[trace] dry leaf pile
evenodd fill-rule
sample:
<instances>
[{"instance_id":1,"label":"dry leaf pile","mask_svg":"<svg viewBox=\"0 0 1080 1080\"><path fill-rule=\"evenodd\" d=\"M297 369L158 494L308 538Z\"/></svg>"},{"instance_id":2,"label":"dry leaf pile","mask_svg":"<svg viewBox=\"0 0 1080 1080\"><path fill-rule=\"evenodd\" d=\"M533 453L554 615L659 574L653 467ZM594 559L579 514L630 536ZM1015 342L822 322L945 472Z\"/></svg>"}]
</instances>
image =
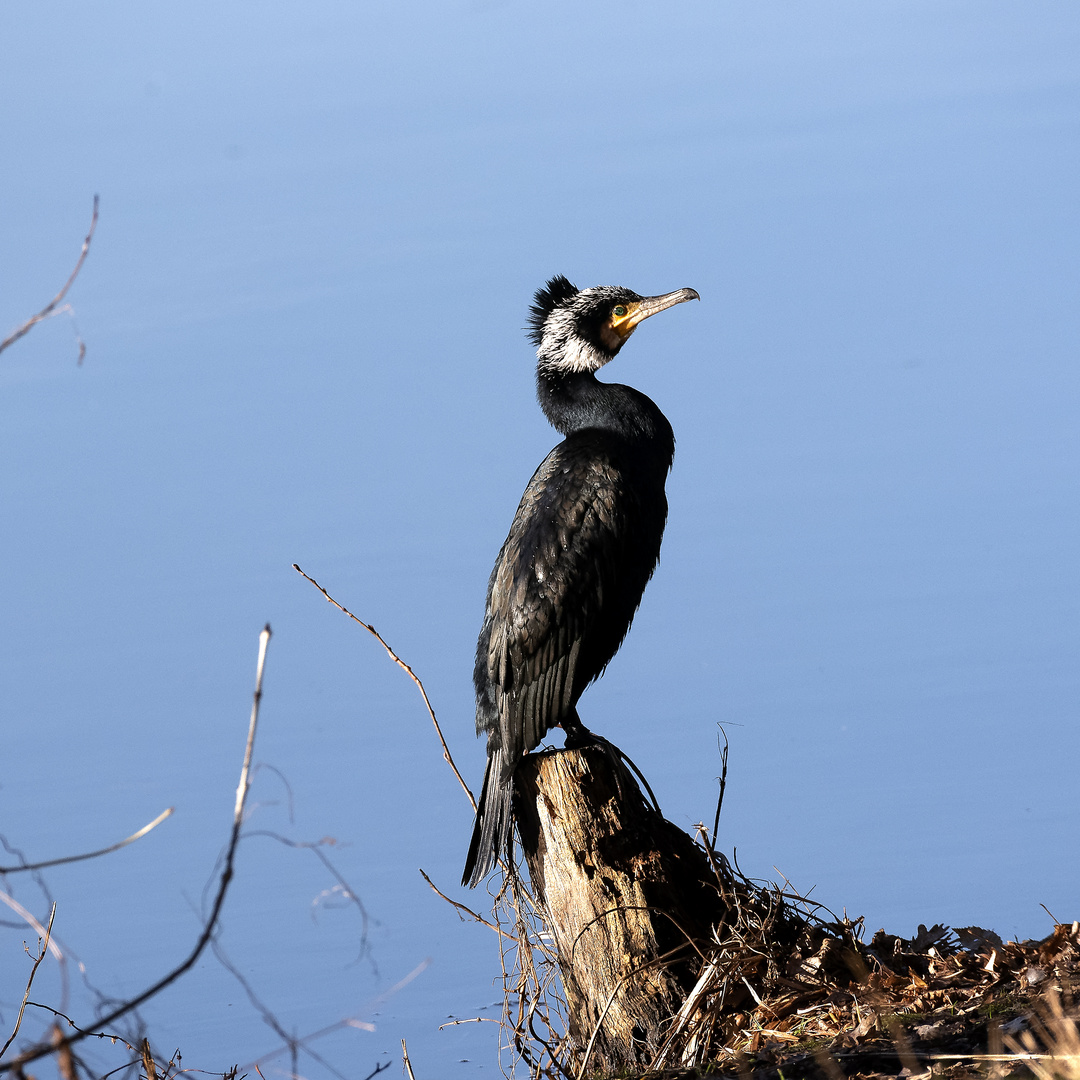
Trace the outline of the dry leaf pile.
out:
<instances>
[{"instance_id":1,"label":"dry leaf pile","mask_svg":"<svg viewBox=\"0 0 1080 1080\"><path fill-rule=\"evenodd\" d=\"M1001 1076L1021 1064L1036 1075L1046 1060L1032 1055L1057 1054L1059 1059L1047 1076L1080 1078L1080 1037L1077 1026L1080 983L1080 924L1060 925L1043 941L1004 942L992 930L921 926L910 940L880 930L865 942L863 920L822 918L822 909L777 886L754 884L712 851L715 872L732 913L717 929L698 982L677 1016L657 1064L658 1069L686 1068L793 1080L801 1076L915 1075L969 1075L981 1054L983 1073ZM988 1064L990 1054L1009 1051L1013 1058Z\"/></svg>"}]
</instances>

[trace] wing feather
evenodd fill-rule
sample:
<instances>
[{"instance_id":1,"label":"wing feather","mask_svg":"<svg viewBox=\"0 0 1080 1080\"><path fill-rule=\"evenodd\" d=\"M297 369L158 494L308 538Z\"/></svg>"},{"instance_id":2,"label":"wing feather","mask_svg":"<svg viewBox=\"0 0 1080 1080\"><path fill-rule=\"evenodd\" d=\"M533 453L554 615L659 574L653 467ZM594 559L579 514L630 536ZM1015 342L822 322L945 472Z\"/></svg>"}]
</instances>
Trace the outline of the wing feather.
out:
<instances>
[{"instance_id":1,"label":"wing feather","mask_svg":"<svg viewBox=\"0 0 1080 1080\"><path fill-rule=\"evenodd\" d=\"M584 447L566 442L557 447L540 466L527 487L490 579L488 601L487 674L496 691L499 735L507 771L542 740L547 731L571 713L584 686L598 675L611 654L582 671L582 641L587 641L609 595L617 595L619 555L624 533L623 478L613 454L603 452L603 444Z\"/></svg>"}]
</instances>

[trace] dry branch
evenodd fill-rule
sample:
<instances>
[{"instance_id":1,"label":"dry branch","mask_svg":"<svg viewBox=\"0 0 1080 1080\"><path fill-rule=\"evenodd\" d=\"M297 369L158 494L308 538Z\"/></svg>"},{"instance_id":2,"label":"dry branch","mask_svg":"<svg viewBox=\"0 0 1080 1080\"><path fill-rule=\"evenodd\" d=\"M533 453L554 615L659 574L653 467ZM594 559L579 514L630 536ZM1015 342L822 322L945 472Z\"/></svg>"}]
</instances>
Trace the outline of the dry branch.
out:
<instances>
[{"instance_id":1,"label":"dry branch","mask_svg":"<svg viewBox=\"0 0 1080 1080\"><path fill-rule=\"evenodd\" d=\"M471 920L482 924L502 936L513 939L513 935L508 934L499 926L485 918L464 904L450 898L437 887L423 869L419 868L420 874L435 893L454 908L461 914L468 916Z\"/></svg>"},{"instance_id":2,"label":"dry branch","mask_svg":"<svg viewBox=\"0 0 1080 1080\"><path fill-rule=\"evenodd\" d=\"M26 908L9 894L4 892L0 892L0 900L31 926L39 936L46 939L48 943L48 948L57 962L63 964L65 960L65 956L56 942L52 940L39 920Z\"/></svg>"},{"instance_id":3,"label":"dry branch","mask_svg":"<svg viewBox=\"0 0 1080 1080\"><path fill-rule=\"evenodd\" d=\"M13 1031L3 1046L0 1050L0 1057L2 1057L16 1037L21 1025L26 1006L37 970L48 951L56 909L56 905L54 901L51 910L43 944L40 938L38 952L35 957Z\"/></svg>"},{"instance_id":4,"label":"dry branch","mask_svg":"<svg viewBox=\"0 0 1080 1080\"><path fill-rule=\"evenodd\" d=\"M375 1025L358 1017L350 1016L300 1038L290 1039L283 1045L242 1066L243 1069L253 1068L261 1074L260 1066L283 1053L301 1049L315 1057L308 1045L310 1042L347 1027L370 1031L375 1030ZM430 959L426 959L391 987L373 1000L368 1007L374 1010L381 1004L387 1001L421 974L431 963ZM374 1076L388 1066L389 1063L378 1067L369 1075Z\"/></svg>"},{"instance_id":5,"label":"dry branch","mask_svg":"<svg viewBox=\"0 0 1080 1080\"><path fill-rule=\"evenodd\" d=\"M98 220L99 204L99 196L95 194L93 202L92 220L75 267L61 289L51 301L40 311L27 320L0 343L0 353L25 335L38 323L64 310L70 311L70 307L58 308L77 277L87 257ZM85 356L85 344L79 338L79 364Z\"/></svg>"},{"instance_id":6,"label":"dry branch","mask_svg":"<svg viewBox=\"0 0 1080 1080\"><path fill-rule=\"evenodd\" d=\"M12 874L20 872L35 871L55 866L96 858L116 851L142 838L174 813L174 807L169 807L152 821L124 839L107 847L86 853L33 863L10 866L0 866L0 874Z\"/></svg>"},{"instance_id":7,"label":"dry branch","mask_svg":"<svg viewBox=\"0 0 1080 1080\"><path fill-rule=\"evenodd\" d=\"M443 755L469 800L474 812L476 811L476 802L474 796L455 765L423 683L408 664L404 662L372 625L367 623L346 608L330 595L326 589L302 570L298 564L294 563L293 567L297 572L322 593L325 599L376 638L393 662L403 669L417 686L435 728L443 750Z\"/></svg>"},{"instance_id":8,"label":"dry branch","mask_svg":"<svg viewBox=\"0 0 1080 1080\"><path fill-rule=\"evenodd\" d=\"M255 688L243 763L235 801L232 828L217 892L208 919L192 951L184 961L157 982L137 996L121 1004L95 1023L102 1028L106 1027L158 994L191 968L196 962L213 935L233 874L234 860L243 819L243 812L249 788L250 767L257 727L267 649L272 634L268 623L260 634ZM89 1031L81 1030L56 1042L32 1047L9 1062L0 1062L0 1072L13 1071L19 1076L26 1064L74 1045L90 1035Z\"/></svg>"},{"instance_id":9,"label":"dry branch","mask_svg":"<svg viewBox=\"0 0 1080 1080\"><path fill-rule=\"evenodd\" d=\"M402 1038L401 1042L403 1059L403 1066L409 1080L415 1080L415 1077L407 1049L406 1040Z\"/></svg>"},{"instance_id":10,"label":"dry branch","mask_svg":"<svg viewBox=\"0 0 1080 1080\"><path fill-rule=\"evenodd\" d=\"M342 875L331 860L320 850L323 845L335 843L329 837L318 841L295 841L271 830L250 830L244 833L244 839L259 837L267 837L295 850L306 850L311 852L337 882L344 898L352 903L360 913L361 921L361 934L360 951L357 959L362 958L369 953L369 940L370 916L359 895Z\"/></svg>"}]
</instances>

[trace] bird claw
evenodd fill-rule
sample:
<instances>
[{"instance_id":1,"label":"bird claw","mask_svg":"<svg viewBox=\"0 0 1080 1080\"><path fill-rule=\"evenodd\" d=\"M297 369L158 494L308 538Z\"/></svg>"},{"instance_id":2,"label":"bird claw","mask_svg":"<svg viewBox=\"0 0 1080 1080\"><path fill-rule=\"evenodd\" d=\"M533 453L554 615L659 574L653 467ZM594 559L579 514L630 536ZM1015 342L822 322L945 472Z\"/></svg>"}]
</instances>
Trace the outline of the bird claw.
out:
<instances>
[{"instance_id":1,"label":"bird claw","mask_svg":"<svg viewBox=\"0 0 1080 1080\"><path fill-rule=\"evenodd\" d=\"M578 749L590 746L600 745L606 741L583 726L579 725L569 729L565 729L565 749Z\"/></svg>"}]
</instances>

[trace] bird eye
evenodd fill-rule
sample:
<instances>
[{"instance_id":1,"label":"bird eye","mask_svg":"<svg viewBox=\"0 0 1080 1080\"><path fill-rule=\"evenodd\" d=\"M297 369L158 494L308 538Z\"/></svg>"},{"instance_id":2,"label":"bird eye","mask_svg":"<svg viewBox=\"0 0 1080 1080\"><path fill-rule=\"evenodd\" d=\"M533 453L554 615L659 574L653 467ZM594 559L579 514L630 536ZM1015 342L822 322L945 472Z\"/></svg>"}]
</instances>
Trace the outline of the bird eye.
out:
<instances>
[{"instance_id":1,"label":"bird eye","mask_svg":"<svg viewBox=\"0 0 1080 1080\"><path fill-rule=\"evenodd\" d=\"M627 311L626 307L622 305L617 305L614 309L613 314L618 317L622 317L626 315Z\"/></svg>"}]
</instances>

